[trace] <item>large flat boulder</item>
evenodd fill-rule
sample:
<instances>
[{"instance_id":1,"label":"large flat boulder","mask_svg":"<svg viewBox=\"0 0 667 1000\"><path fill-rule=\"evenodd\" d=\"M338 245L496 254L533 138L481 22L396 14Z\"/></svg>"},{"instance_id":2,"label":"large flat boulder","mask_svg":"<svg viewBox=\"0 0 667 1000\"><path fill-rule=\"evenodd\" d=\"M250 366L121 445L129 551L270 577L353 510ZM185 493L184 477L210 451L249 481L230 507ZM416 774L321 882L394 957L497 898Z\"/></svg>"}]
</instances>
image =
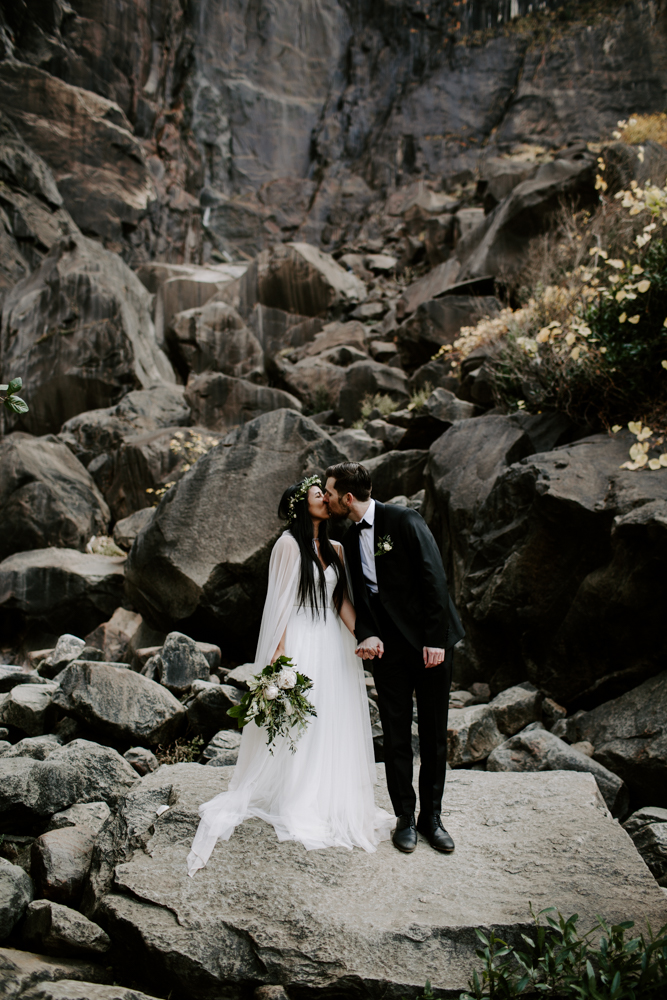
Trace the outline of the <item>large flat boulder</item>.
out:
<instances>
[{"instance_id":1,"label":"large flat boulder","mask_svg":"<svg viewBox=\"0 0 667 1000\"><path fill-rule=\"evenodd\" d=\"M399 406L405 406L409 400L409 392L405 372L369 359L364 361L360 360L349 365L344 372L345 378L340 390L335 410L348 426L360 418L362 405L366 397L372 397L377 394L389 396Z\"/></svg>"},{"instance_id":2,"label":"large flat boulder","mask_svg":"<svg viewBox=\"0 0 667 1000\"><path fill-rule=\"evenodd\" d=\"M306 316L321 316L330 310L362 301L366 296L366 288L363 282L328 255L309 243L276 244L271 250L264 250L250 265L241 280L243 291L242 296L247 312L258 302L263 305Z\"/></svg>"},{"instance_id":3,"label":"large flat boulder","mask_svg":"<svg viewBox=\"0 0 667 1000\"><path fill-rule=\"evenodd\" d=\"M592 743L596 760L623 778L629 787L635 804L640 805L667 807L667 672L663 672L619 697L607 702L586 713L577 713L575 722L577 738Z\"/></svg>"},{"instance_id":4,"label":"large flat boulder","mask_svg":"<svg viewBox=\"0 0 667 1000\"><path fill-rule=\"evenodd\" d=\"M516 937L530 925L529 899L536 910L552 905L565 914L579 913L582 928L593 926L598 913L612 922L628 919L661 927L667 915L667 902L627 836L606 810L592 775L579 773L497 774L465 770L449 773L445 797L446 823L458 846L453 857L438 855L421 839L415 854L404 858L387 840L374 854L340 849L307 852L298 842L279 843L272 828L258 820L246 822L214 850L207 868L188 879L184 859L199 819L197 806L225 788L232 768L183 764L164 768L145 778L130 796L135 802L155 791L142 823L153 828L149 853L140 850L116 864L113 890L98 905L99 918L150 983L163 977L194 1000L241 997L251 984L278 983L306 998L329 994L376 997L416 995L426 979L452 997L466 989L478 945L475 929L493 927L504 939ZM375 799L384 807L389 807L382 767ZM158 796L171 807L156 818ZM135 810L134 835L141 844L139 817ZM610 858L617 876L609 878Z\"/></svg>"},{"instance_id":5,"label":"large flat boulder","mask_svg":"<svg viewBox=\"0 0 667 1000\"><path fill-rule=\"evenodd\" d=\"M667 469L639 474L620 468L634 439L627 431L614 435L595 435L549 452L544 442L537 455L540 426L515 417L489 416L455 424L430 447L425 515L440 543L466 629L466 651L496 692L527 679L570 709L592 707L631 688L664 667L667 639L660 624L667 596L667 586L662 568L667 554ZM643 626L638 631L632 622L639 616Z\"/></svg>"},{"instance_id":6,"label":"large flat boulder","mask_svg":"<svg viewBox=\"0 0 667 1000\"><path fill-rule=\"evenodd\" d=\"M3 858L0 862L0 941L5 939L22 916L33 897L33 886L29 875L21 867L11 864Z\"/></svg>"},{"instance_id":7,"label":"large flat boulder","mask_svg":"<svg viewBox=\"0 0 667 1000\"><path fill-rule=\"evenodd\" d=\"M135 599L145 616L157 626L193 634L188 622L196 614L210 629L236 640L250 636L259 621L266 587L266 570L271 549L283 526L277 517L277 506L284 489L305 474L322 473L329 464L346 459L321 427L293 410L281 409L254 419L238 430L232 440L209 451L178 483L158 507L150 525L138 534L128 559L127 580Z\"/></svg>"},{"instance_id":8,"label":"large flat boulder","mask_svg":"<svg viewBox=\"0 0 667 1000\"><path fill-rule=\"evenodd\" d=\"M59 689L54 698L55 704L92 728L115 740L152 745L171 742L179 733L185 723L185 712L179 701L163 686L131 670L100 662L72 661L59 677Z\"/></svg>"},{"instance_id":9,"label":"large flat boulder","mask_svg":"<svg viewBox=\"0 0 667 1000\"><path fill-rule=\"evenodd\" d=\"M42 954L11 948L0 948L0 984L10 997L34 995L35 1000L143 1000L142 994L137 994L136 998L123 993L120 988L96 985L107 982L111 976L104 967L88 960L71 958L50 958Z\"/></svg>"},{"instance_id":10,"label":"large flat boulder","mask_svg":"<svg viewBox=\"0 0 667 1000\"><path fill-rule=\"evenodd\" d=\"M263 414L283 408L301 410L301 403L295 396L281 390L253 383L245 379L233 377L220 372L203 372L189 378L185 395L192 412L193 421L209 429L222 432L254 419Z\"/></svg>"},{"instance_id":11,"label":"large flat boulder","mask_svg":"<svg viewBox=\"0 0 667 1000\"><path fill-rule=\"evenodd\" d=\"M90 474L66 446L52 438L37 438L14 432L0 441L0 521L3 527L0 537L0 560L15 552L52 546L83 550L92 536L106 533L110 516L108 507Z\"/></svg>"},{"instance_id":12,"label":"large flat boulder","mask_svg":"<svg viewBox=\"0 0 667 1000\"><path fill-rule=\"evenodd\" d=\"M89 632L110 617L123 600L124 570L124 558L89 554L70 549L47 548L14 554L0 563L0 616L9 629L12 622L14 627L23 620L44 622L51 631L58 633L65 630Z\"/></svg>"},{"instance_id":13,"label":"large flat boulder","mask_svg":"<svg viewBox=\"0 0 667 1000\"><path fill-rule=\"evenodd\" d=\"M50 817L76 803L104 801L114 807L137 780L137 773L114 749L78 738L64 746L54 745L54 749L43 759L0 755L0 826L3 831L19 832L26 830L43 829Z\"/></svg>"},{"instance_id":14,"label":"large flat boulder","mask_svg":"<svg viewBox=\"0 0 667 1000\"><path fill-rule=\"evenodd\" d=\"M151 298L144 286L118 255L102 248L97 242L78 235L57 242L38 269L17 284L6 297L3 308L0 347L4 370L21 371L30 410L20 418L19 427L35 434L55 432L71 417L92 408L116 403L129 389L145 388L154 383L175 383L173 368L158 346L150 313Z\"/></svg>"},{"instance_id":15,"label":"large flat boulder","mask_svg":"<svg viewBox=\"0 0 667 1000\"><path fill-rule=\"evenodd\" d=\"M424 478L428 457L428 451L415 449L402 451L394 450L368 460L364 463L371 475L373 496L381 502L385 502L398 495L410 496L424 488Z\"/></svg>"},{"instance_id":16,"label":"large flat boulder","mask_svg":"<svg viewBox=\"0 0 667 1000\"><path fill-rule=\"evenodd\" d=\"M168 384L155 384L146 389L131 391L115 406L89 410L69 419L62 427L59 436L84 464L88 465L92 459L104 453L111 452L120 447L127 437L156 431L163 428L186 426L190 421L190 409L184 399L184 387Z\"/></svg>"}]
</instances>

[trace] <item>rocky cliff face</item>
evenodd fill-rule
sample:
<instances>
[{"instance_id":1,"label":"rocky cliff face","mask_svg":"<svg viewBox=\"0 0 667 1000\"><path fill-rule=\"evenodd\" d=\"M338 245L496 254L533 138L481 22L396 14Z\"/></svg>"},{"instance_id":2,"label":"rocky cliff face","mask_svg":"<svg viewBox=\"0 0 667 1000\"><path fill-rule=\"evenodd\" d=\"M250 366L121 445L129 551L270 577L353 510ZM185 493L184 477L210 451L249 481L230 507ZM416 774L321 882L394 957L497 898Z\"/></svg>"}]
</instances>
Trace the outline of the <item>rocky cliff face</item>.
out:
<instances>
[{"instance_id":1,"label":"rocky cliff face","mask_svg":"<svg viewBox=\"0 0 667 1000\"><path fill-rule=\"evenodd\" d=\"M54 172L68 210L85 234L100 238L132 263L156 257L185 262L211 256L241 258L294 235L334 249L357 235L374 202L408 180L423 178L447 188L472 175L480 160L528 143L550 149L607 137L619 118L664 108L667 90L666 5L642 0L623 4L610 0L568 5L511 0L435 3L428 0L258 2L223 0L48 1L36 10L23 1L6 7L1 26L0 94L18 129Z\"/></svg>"}]
</instances>

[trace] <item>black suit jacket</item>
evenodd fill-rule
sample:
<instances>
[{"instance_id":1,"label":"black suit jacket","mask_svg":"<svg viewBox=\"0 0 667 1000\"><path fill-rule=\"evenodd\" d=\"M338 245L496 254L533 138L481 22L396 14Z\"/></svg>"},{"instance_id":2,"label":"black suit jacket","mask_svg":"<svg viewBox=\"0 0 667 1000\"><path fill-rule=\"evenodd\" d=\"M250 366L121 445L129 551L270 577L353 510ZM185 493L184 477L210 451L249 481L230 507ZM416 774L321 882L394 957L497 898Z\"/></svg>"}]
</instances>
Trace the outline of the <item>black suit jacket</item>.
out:
<instances>
[{"instance_id":1,"label":"black suit jacket","mask_svg":"<svg viewBox=\"0 0 667 1000\"><path fill-rule=\"evenodd\" d=\"M374 528L374 553L381 537L390 536L392 550L375 558L379 598L385 610L411 645L420 651L425 646L449 649L466 634L447 590L447 582L440 554L433 536L422 517L413 509L376 502ZM352 584L356 616L355 633L358 643L373 635L383 637L372 611L361 563L358 532L353 526L346 533L343 544Z\"/></svg>"}]
</instances>

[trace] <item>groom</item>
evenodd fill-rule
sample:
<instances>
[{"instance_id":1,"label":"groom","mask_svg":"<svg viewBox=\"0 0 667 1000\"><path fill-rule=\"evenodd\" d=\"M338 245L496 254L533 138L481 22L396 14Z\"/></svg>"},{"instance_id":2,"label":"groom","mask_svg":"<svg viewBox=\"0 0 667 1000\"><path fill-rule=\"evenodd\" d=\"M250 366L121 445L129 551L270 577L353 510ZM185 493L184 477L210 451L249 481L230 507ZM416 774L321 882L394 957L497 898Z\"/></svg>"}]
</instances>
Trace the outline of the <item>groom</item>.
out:
<instances>
[{"instance_id":1,"label":"groom","mask_svg":"<svg viewBox=\"0 0 667 1000\"><path fill-rule=\"evenodd\" d=\"M375 660L373 673L384 737L384 751L388 790L398 819L392 842L400 850L410 854L416 847L418 830L436 850L447 853L454 851L454 842L441 823L440 813L446 773L448 704L452 670L453 647L465 633L447 591L447 582L437 544L422 517L412 509L383 504L371 498L371 476L364 466L357 463L341 463L327 469L325 494L333 520L350 519L353 523L342 541L355 594L357 655L366 660ZM421 763L419 778L420 814L415 825L416 797L412 782L413 766L411 735L413 692L416 692Z\"/></svg>"}]
</instances>

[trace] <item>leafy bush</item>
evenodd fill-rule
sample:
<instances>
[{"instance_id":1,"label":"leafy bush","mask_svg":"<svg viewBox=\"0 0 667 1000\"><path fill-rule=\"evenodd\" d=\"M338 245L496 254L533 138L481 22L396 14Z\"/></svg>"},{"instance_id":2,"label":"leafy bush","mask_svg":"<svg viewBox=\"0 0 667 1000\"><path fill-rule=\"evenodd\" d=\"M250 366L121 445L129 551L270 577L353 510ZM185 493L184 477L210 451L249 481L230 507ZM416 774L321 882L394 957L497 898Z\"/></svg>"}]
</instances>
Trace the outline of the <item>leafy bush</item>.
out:
<instances>
[{"instance_id":1,"label":"leafy bush","mask_svg":"<svg viewBox=\"0 0 667 1000\"><path fill-rule=\"evenodd\" d=\"M667 114L663 113L632 116L629 120L618 122L619 131L614 133L614 137L619 139L628 144L637 145L651 140L667 146Z\"/></svg>"},{"instance_id":2,"label":"leafy bush","mask_svg":"<svg viewBox=\"0 0 667 1000\"><path fill-rule=\"evenodd\" d=\"M382 417L386 417L397 409L399 404L393 400L390 396L378 393L373 396L369 395L365 396L362 402L361 413L363 419L367 420L374 409L378 409Z\"/></svg>"},{"instance_id":3,"label":"leafy bush","mask_svg":"<svg viewBox=\"0 0 667 1000\"><path fill-rule=\"evenodd\" d=\"M667 989L667 925L655 936L648 930L648 941L643 934L631 938L627 934L634 926L632 920L609 926L599 917L597 925L583 935L578 932L578 914L571 915L567 920L552 907L535 915L531 908L535 923L534 932L521 935L522 944L514 947L492 933L488 937L477 929L477 935L482 946L476 953L482 961L481 974L475 970L469 983L468 991L460 995L460 1000L507 1000L514 997L551 997L560 1000L664 1000ZM429 983L423 997L432 996ZM602 931L597 948L593 939Z\"/></svg>"},{"instance_id":4,"label":"leafy bush","mask_svg":"<svg viewBox=\"0 0 667 1000\"><path fill-rule=\"evenodd\" d=\"M418 411L422 409L424 405L433 392L433 387L429 382L425 382L422 388L413 392L407 408L409 409Z\"/></svg>"},{"instance_id":5,"label":"leafy bush","mask_svg":"<svg viewBox=\"0 0 667 1000\"><path fill-rule=\"evenodd\" d=\"M498 404L508 410L524 407L532 413L554 408L566 412L579 423L600 427L642 419L665 429L667 424L667 246L659 231L667 224L667 190L648 185L643 191L634 183L612 199L605 196L604 161L599 159L598 188L602 191L600 208L593 214L563 209L558 236L546 235L533 245L529 265L512 291L522 304L518 309L507 308L473 327L461 329L459 339L436 354L449 356L453 367L476 347L495 345L487 364Z\"/></svg>"}]
</instances>

